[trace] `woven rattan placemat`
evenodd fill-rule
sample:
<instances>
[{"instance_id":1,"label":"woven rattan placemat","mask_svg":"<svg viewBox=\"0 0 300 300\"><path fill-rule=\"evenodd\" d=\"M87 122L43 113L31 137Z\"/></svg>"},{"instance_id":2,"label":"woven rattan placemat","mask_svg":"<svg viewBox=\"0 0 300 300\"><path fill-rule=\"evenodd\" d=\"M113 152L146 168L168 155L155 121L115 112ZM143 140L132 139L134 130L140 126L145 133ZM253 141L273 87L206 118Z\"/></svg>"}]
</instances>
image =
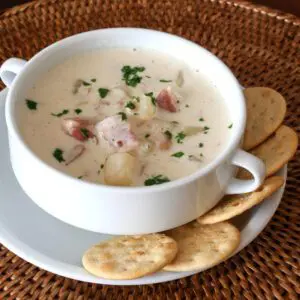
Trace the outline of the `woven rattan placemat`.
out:
<instances>
[{"instance_id":1,"label":"woven rattan placemat","mask_svg":"<svg viewBox=\"0 0 300 300\"><path fill-rule=\"evenodd\" d=\"M285 122L300 132L300 19L241 1L236 2L212 0L63 0L42 0L9 10L0 16L0 63L12 56L16 56L28 59L41 49L57 40L76 33L98 28L126 26L143 27L161 30L183 36L200 44L214 53L228 64L244 86L263 85L276 89L284 95L288 102L288 114ZM298 152L298 159L294 159L289 165L287 185L283 200L275 216L267 227L253 243L225 263L197 275L168 283L134 287L117 287L83 283L58 276L40 269L22 260L0 245L0 299L236 299L299 299L300 290L300 161Z\"/></svg>"}]
</instances>

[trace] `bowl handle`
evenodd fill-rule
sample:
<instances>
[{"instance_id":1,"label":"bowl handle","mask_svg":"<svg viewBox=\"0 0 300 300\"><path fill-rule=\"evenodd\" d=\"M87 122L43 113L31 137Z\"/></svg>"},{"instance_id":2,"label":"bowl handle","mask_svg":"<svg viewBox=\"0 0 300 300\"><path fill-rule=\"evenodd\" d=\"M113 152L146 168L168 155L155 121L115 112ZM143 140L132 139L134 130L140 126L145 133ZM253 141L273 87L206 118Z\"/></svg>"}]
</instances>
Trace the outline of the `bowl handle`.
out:
<instances>
[{"instance_id":1,"label":"bowl handle","mask_svg":"<svg viewBox=\"0 0 300 300\"><path fill-rule=\"evenodd\" d=\"M10 87L11 86L13 81L17 75L24 67L27 62L27 61L17 58L10 58L3 63L0 69L0 77L4 84L8 87Z\"/></svg>"},{"instance_id":2,"label":"bowl handle","mask_svg":"<svg viewBox=\"0 0 300 300\"><path fill-rule=\"evenodd\" d=\"M244 168L252 174L253 179L247 180L243 180L232 178L227 189L225 193L228 194L239 194L244 193L251 192L255 190L262 184L265 177L265 166L263 162L258 158L253 155L246 152L240 149L238 149L231 162L234 165Z\"/></svg>"}]
</instances>

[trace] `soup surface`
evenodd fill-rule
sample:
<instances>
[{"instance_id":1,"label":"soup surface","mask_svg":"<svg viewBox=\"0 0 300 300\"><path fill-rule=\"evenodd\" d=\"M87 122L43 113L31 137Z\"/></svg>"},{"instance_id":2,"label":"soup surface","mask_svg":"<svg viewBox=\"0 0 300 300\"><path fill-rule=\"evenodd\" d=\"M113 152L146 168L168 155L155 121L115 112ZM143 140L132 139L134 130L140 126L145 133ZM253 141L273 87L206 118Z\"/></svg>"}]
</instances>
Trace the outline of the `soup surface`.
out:
<instances>
[{"instance_id":1,"label":"soup surface","mask_svg":"<svg viewBox=\"0 0 300 300\"><path fill-rule=\"evenodd\" d=\"M222 150L229 139L232 125L229 114L222 98L217 89L204 77L205 70L197 70L172 57L151 50L137 49L110 49L91 52L72 57L51 69L40 78L24 97L24 101L18 104L18 117L20 130L27 144L41 159L57 169L83 180L112 185L148 185L159 184L189 175L212 161Z\"/></svg>"}]
</instances>

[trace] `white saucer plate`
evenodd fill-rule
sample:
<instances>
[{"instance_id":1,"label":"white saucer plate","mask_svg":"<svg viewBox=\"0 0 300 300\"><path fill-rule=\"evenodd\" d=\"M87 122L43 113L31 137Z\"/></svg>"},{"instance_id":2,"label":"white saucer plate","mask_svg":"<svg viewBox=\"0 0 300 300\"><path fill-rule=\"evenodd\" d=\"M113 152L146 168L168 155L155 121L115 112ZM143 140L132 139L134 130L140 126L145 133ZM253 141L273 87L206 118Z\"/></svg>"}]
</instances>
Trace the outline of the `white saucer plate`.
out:
<instances>
[{"instance_id":1,"label":"white saucer plate","mask_svg":"<svg viewBox=\"0 0 300 300\"><path fill-rule=\"evenodd\" d=\"M0 243L23 259L43 269L62 276L82 281L102 284L119 285L137 285L158 283L178 279L203 271L202 269L191 272L158 272L148 276L133 280L109 280L95 277L84 270L81 264L81 258L84 251L92 245L111 236L87 231L74 227L62 222L43 211L28 198L17 183L10 164L7 134L4 115L4 104L7 90L3 90L0 94L0 134L1 138L0 147ZM284 186L268 199L248 212L232 220L241 232L241 242L234 255L254 240L265 227L275 213L283 194ZM286 178L286 166L277 173ZM27 174L30 176L30 169Z\"/></svg>"}]
</instances>

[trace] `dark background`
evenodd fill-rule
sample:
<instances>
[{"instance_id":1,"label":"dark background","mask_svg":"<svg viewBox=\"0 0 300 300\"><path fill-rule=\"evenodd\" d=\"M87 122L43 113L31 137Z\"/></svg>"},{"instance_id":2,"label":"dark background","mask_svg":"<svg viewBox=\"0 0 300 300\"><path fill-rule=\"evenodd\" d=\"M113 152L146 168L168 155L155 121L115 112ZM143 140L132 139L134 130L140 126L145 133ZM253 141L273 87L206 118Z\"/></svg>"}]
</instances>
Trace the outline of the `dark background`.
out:
<instances>
[{"instance_id":1,"label":"dark background","mask_svg":"<svg viewBox=\"0 0 300 300\"><path fill-rule=\"evenodd\" d=\"M273 8L281 10L285 12L291 13L299 17L300 17L300 0L248 0L248 1L264 5ZM0 0L0 10L1 10L20 4L25 3L30 1L27 0Z\"/></svg>"}]
</instances>

